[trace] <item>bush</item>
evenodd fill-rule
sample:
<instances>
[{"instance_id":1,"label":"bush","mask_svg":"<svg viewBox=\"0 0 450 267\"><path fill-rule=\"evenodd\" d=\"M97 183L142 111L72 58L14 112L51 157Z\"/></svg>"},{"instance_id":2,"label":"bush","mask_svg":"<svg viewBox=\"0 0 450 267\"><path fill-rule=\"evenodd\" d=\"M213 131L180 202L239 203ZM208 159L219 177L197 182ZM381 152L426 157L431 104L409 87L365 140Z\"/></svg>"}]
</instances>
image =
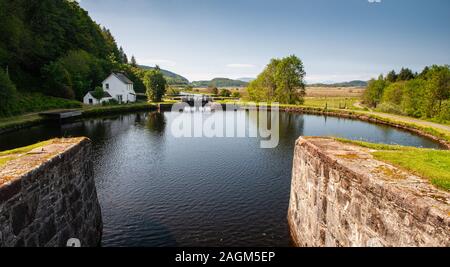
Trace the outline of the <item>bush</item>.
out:
<instances>
[{"instance_id":1,"label":"bush","mask_svg":"<svg viewBox=\"0 0 450 267\"><path fill-rule=\"evenodd\" d=\"M114 99L110 99L110 100L103 102L102 103L103 106L117 105L119 104L118 100Z\"/></svg>"},{"instance_id":2,"label":"bush","mask_svg":"<svg viewBox=\"0 0 450 267\"><path fill-rule=\"evenodd\" d=\"M224 89L220 91L220 96L223 97L230 97L231 95L231 91L227 89Z\"/></svg>"},{"instance_id":3,"label":"bush","mask_svg":"<svg viewBox=\"0 0 450 267\"><path fill-rule=\"evenodd\" d=\"M169 95L174 96L178 96L180 93L181 92L180 89L173 87L169 87L168 94Z\"/></svg>"},{"instance_id":4,"label":"bush","mask_svg":"<svg viewBox=\"0 0 450 267\"><path fill-rule=\"evenodd\" d=\"M240 98L241 96L240 92L234 91L236 92L233 92L231 96L235 98Z\"/></svg>"},{"instance_id":5,"label":"bush","mask_svg":"<svg viewBox=\"0 0 450 267\"><path fill-rule=\"evenodd\" d=\"M403 115L403 113L399 105L398 105L388 102L384 103L379 104L376 110L381 112L390 113L401 115Z\"/></svg>"},{"instance_id":6,"label":"bush","mask_svg":"<svg viewBox=\"0 0 450 267\"><path fill-rule=\"evenodd\" d=\"M450 122L450 100L449 100L442 102L441 110L437 117L437 120L441 122Z\"/></svg>"},{"instance_id":7,"label":"bush","mask_svg":"<svg viewBox=\"0 0 450 267\"><path fill-rule=\"evenodd\" d=\"M402 101L403 96L405 88L405 83L403 82L397 82L395 83L389 84L384 90L382 97L382 102L388 102L397 105L399 105Z\"/></svg>"}]
</instances>

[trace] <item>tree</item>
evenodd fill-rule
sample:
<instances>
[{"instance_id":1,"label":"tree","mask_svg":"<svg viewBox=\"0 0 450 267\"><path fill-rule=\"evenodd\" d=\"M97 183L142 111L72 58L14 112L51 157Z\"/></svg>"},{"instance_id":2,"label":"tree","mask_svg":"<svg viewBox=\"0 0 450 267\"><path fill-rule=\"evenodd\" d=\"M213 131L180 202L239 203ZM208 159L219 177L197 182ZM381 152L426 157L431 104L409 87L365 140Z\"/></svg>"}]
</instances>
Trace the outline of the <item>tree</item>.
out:
<instances>
[{"instance_id":1,"label":"tree","mask_svg":"<svg viewBox=\"0 0 450 267\"><path fill-rule=\"evenodd\" d=\"M169 86L168 93L169 95L174 96L179 96L180 94L180 89L177 88L172 86Z\"/></svg>"},{"instance_id":2,"label":"tree","mask_svg":"<svg viewBox=\"0 0 450 267\"><path fill-rule=\"evenodd\" d=\"M95 90L91 93L92 96L98 100L100 100L104 95L104 91L102 87L101 86L97 86L96 88L95 86Z\"/></svg>"},{"instance_id":3,"label":"tree","mask_svg":"<svg viewBox=\"0 0 450 267\"><path fill-rule=\"evenodd\" d=\"M131 66L136 67L138 66L137 62L134 56L135 55L133 55L130 62Z\"/></svg>"},{"instance_id":4,"label":"tree","mask_svg":"<svg viewBox=\"0 0 450 267\"><path fill-rule=\"evenodd\" d=\"M43 75L46 81L45 80L44 88L46 89L46 93L52 96L65 98L70 99L74 99L75 95L72 86L72 81L69 73L61 63L55 62L43 68Z\"/></svg>"},{"instance_id":5,"label":"tree","mask_svg":"<svg viewBox=\"0 0 450 267\"><path fill-rule=\"evenodd\" d=\"M396 70L392 70L392 71L388 73L386 77L386 81L393 83L397 81L398 77L398 76L395 71Z\"/></svg>"},{"instance_id":6,"label":"tree","mask_svg":"<svg viewBox=\"0 0 450 267\"><path fill-rule=\"evenodd\" d=\"M406 68L402 68L397 77L397 81L407 81L415 78L415 75L410 69Z\"/></svg>"},{"instance_id":7,"label":"tree","mask_svg":"<svg viewBox=\"0 0 450 267\"><path fill-rule=\"evenodd\" d=\"M276 90L276 94L278 102L282 103L295 104L302 104L305 93L305 85L303 80L305 73L302 63L300 59L293 55L292 56L282 59L277 66L275 74Z\"/></svg>"},{"instance_id":8,"label":"tree","mask_svg":"<svg viewBox=\"0 0 450 267\"><path fill-rule=\"evenodd\" d=\"M386 82L383 77L383 75L380 75L377 80L373 79L369 81L367 88L364 93L364 102L368 105L372 107L377 107L377 106L381 101L382 96L385 88L386 86Z\"/></svg>"},{"instance_id":9,"label":"tree","mask_svg":"<svg viewBox=\"0 0 450 267\"><path fill-rule=\"evenodd\" d=\"M144 79L144 83L146 87L146 91L148 99L153 102L161 102L162 98L164 95L166 91L167 82L164 77L158 65L156 68L148 71L145 75Z\"/></svg>"},{"instance_id":10,"label":"tree","mask_svg":"<svg viewBox=\"0 0 450 267\"><path fill-rule=\"evenodd\" d=\"M220 96L223 97L230 97L231 95L231 91L227 89L222 89L220 92Z\"/></svg>"},{"instance_id":11,"label":"tree","mask_svg":"<svg viewBox=\"0 0 450 267\"><path fill-rule=\"evenodd\" d=\"M7 116L12 115L16 112L13 110L16 99L16 90L15 86L9 78L7 74L0 68L0 116Z\"/></svg>"},{"instance_id":12,"label":"tree","mask_svg":"<svg viewBox=\"0 0 450 267\"><path fill-rule=\"evenodd\" d=\"M447 65L443 66L439 66L433 65L429 70L426 76L427 84L425 94L425 101L427 106L426 111L426 115L431 118L435 116L441 112L442 106L443 101L450 100L450 67Z\"/></svg>"},{"instance_id":13,"label":"tree","mask_svg":"<svg viewBox=\"0 0 450 267\"><path fill-rule=\"evenodd\" d=\"M272 59L260 75L258 75L257 79L250 83L247 89L248 90L250 99L254 101L265 101L269 102L276 101L282 103L295 104L299 104L303 103L303 98L305 94L305 86L304 79L305 73L302 61L294 55L280 59Z\"/></svg>"},{"instance_id":14,"label":"tree","mask_svg":"<svg viewBox=\"0 0 450 267\"><path fill-rule=\"evenodd\" d=\"M234 98L240 98L241 96L240 92L236 91L234 92L233 92L231 96Z\"/></svg>"},{"instance_id":15,"label":"tree","mask_svg":"<svg viewBox=\"0 0 450 267\"><path fill-rule=\"evenodd\" d=\"M395 82L397 83L392 83L390 84L384 89L381 102L388 102L392 104L399 105L400 105L403 98L404 89L405 85L405 82Z\"/></svg>"},{"instance_id":16,"label":"tree","mask_svg":"<svg viewBox=\"0 0 450 267\"><path fill-rule=\"evenodd\" d=\"M119 58L121 63L124 64L128 64L128 58L122 47L120 47L119 50Z\"/></svg>"},{"instance_id":17,"label":"tree","mask_svg":"<svg viewBox=\"0 0 450 267\"><path fill-rule=\"evenodd\" d=\"M424 94L426 86L426 81L420 78L416 78L405 83L401 104L401 108L404 113L409 116L417 117L421 117L425 116L426 112L426 105L424 105Z\"/></svg>"},{"instance_id":18,"label":"tree","mask_svg":"<svg viewBox=\"0 0 450 267\"><path fill-rule=\"evenodd\" d=\"M214 86L215 87L210 88L210 93L217 96L219 93L219 92L218 88Z\"/></svg>"}]
</instances>

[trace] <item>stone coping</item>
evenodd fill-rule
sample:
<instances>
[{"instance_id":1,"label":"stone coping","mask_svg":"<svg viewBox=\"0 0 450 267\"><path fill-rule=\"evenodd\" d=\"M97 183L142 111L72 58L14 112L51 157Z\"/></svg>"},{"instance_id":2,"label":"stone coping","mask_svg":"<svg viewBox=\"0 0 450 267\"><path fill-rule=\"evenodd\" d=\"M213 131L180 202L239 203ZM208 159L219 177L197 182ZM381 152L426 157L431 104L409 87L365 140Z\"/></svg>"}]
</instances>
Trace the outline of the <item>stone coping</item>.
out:
<instances>
[{"instance_id":1,"label":"stone coping","mask_svg":"<svg viewBox=\"0 0 450 267\"><path fill-rule=\"evenodd\" d=\"M381 198L385 198L406 212L410 213L414 217L423 222L427 221L435 225L439 225L445 228L449 229L450 225L450 193L435 187L427 180L384 162L374 159L370 152L375 150L358 146L354 144L349 144L340 142L332 138L312 137L300 137L296 142L296 146L302 147L328 165L345 174L345 177L353 182L360 184L369 191Z\"/></svg>"},{"instance_id":2,"label":"stone coping","mask_svg":"<svg viewBox=\"0 0 450 267\"><path fill-rule=\"evenodd\" d=\"M0 167L0 203L8 199L19 192L21 188L21 182L22 178L33 173L45 168L55 162L59 158L68 153L78 145L90 141L87 137L78 137L76 138L64 138L51 140L51 143L34 149L15 159L9 161Z\"/></svg>"}]
</instances>

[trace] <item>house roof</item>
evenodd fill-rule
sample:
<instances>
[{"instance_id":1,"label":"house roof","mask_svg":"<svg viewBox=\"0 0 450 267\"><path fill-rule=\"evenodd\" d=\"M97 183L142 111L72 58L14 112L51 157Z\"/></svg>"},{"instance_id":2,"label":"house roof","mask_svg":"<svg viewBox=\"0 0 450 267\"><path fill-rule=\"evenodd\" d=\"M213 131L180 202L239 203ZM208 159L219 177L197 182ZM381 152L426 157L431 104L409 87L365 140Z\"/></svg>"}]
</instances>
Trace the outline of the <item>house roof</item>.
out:
<instances>
[{"instance_id":1,"label":"house roof","mask_svg":"<svg viewBox=\"0 0 450 267\"><path fill-rule=\"evenodd\" d=\"M112 97L108 92L104 91L103 90L103 94L102 98L107 98ZM96 91L90 91L87 93L90 93L93 97L93 93Z\"/></svg>"},{"instance_id":2,"label":"house roof","mask_svg":"<svg viewBox=\"0 0 450 267\"><path fill-rule=\"evenodd\" d=\"M124 83L127 84L133 84L133 83L127 76L122 73L118 72L113 72L114 75L120 80Z\"/></svg>"}]
</instances>

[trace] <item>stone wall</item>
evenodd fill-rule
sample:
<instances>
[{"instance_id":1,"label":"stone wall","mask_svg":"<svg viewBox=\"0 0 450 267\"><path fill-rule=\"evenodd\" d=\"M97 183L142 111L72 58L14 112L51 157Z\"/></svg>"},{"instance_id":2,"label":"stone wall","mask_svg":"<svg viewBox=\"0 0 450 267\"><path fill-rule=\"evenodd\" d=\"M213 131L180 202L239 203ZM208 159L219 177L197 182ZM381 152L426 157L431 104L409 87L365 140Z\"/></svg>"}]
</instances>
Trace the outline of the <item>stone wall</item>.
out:
<instances>
[{"instance_id":1,"label":"stone wall","mask_svg":"<svg viewBox=\"0 0 450 267\"><path fill-rule=\"evenodd\" d=\"M289 225L294 242L299 246L325 246L329 247L346 246L450 246L450 193L434 188L428 181L387 164L373 159L368 149L353 145L341 143L329 138L300 138L296 143L293 167L291 193L288 214Z\"/></svg>"},{"instance_id":2,"label":"stone wall","mask_svg":"<svg viewBox=\"0 0 450 267\"><path fill-rule=\"evenodd\" d=\"M102 222L100 206L97 197L93 174L93 164L91 158L91 141L86 138L72 138L70 139L55 139L50 144L27 153L12 161L0 167L0 247L23 246L31 247L40 246L44 247L65 246L70 238L76 238L80 240L82 246L98 246L101 240L102 228Z\"/></svg>"}]
</instances>

